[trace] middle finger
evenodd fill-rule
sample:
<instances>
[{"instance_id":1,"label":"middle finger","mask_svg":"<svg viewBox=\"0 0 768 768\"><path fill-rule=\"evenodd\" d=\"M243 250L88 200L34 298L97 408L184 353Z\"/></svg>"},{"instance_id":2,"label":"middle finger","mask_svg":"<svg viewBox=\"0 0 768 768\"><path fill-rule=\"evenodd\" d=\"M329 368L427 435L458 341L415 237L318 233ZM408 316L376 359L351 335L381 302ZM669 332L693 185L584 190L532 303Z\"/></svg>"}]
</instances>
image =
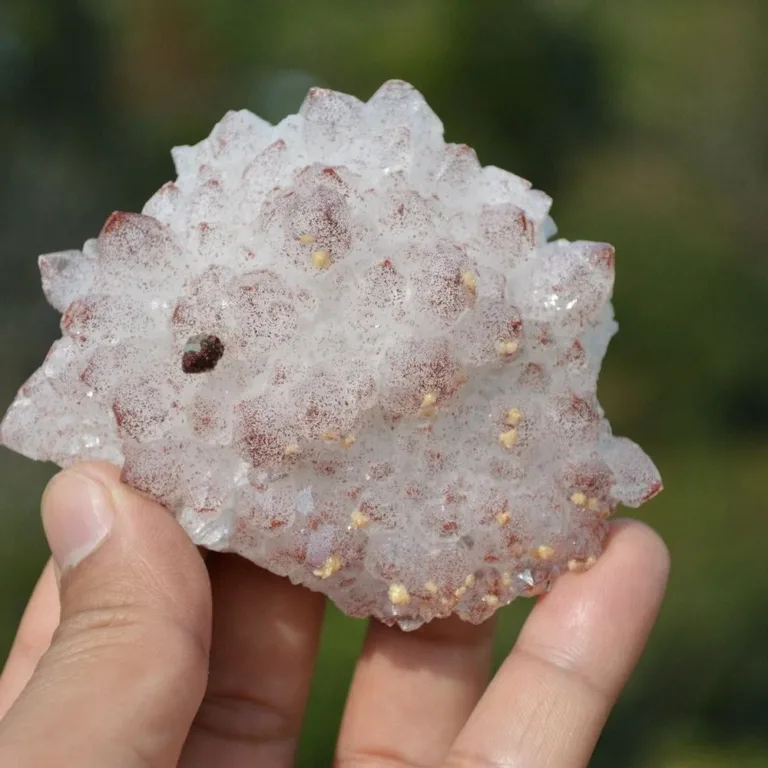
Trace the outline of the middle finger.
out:
<instances>
[{"instance_id":1,"label":"middle finger","mask_svg":"<svg viewBox=\"0 0 768 768\"><path fill-rule=\"evenodd\" d=\"M385 764L389 766L432 766L440 763L480 697L487 683L491 668L494 620L490 620L479 626L468 624L456 617L434 621L411 634L372 621L350 691L337 749L336 766L350 768Z\"/></svg>"}]
</instances>

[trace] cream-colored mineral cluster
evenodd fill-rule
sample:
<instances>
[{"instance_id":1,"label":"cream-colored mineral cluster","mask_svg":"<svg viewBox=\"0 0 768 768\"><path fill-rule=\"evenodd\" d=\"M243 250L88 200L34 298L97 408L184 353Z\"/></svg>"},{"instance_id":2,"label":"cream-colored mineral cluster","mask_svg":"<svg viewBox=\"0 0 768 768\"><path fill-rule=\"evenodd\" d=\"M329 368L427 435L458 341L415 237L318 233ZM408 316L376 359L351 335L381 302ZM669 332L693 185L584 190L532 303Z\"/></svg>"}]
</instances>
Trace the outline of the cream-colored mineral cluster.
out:
<instances>
[{"instance_id":1,"label":"cream-colored mineral cluster","mask_svg":"<svg viewBox=\"0 0 768 768\"><path fill-rule=\"evenodd\" d=\"M452 613L480 623L517 596L541 593L561 572L585 570L600 556L608 519L619 504L637 506L662 488L656 468L633 442L613 436L595 396L599 367L615 327L611 304L615 253L608 244L555 240L549 198L515 175L481 164L470 147L444 143L442 124L417 91L403 81L388 82L367 102L329 90L312 90L298 113L273 126L247 111L229 113L200 145L173 150L178 176L151 198L142 214L116 213L83 249L40 257L45 296L62 315L62 337L17 396L2 425L2 442L17 452L63 465L98 458L122 465L124 481L167 504L197 545L240 554L267 569L326 594L350 616L372 616L407 629Z\"/></svg>"}]
</instances>

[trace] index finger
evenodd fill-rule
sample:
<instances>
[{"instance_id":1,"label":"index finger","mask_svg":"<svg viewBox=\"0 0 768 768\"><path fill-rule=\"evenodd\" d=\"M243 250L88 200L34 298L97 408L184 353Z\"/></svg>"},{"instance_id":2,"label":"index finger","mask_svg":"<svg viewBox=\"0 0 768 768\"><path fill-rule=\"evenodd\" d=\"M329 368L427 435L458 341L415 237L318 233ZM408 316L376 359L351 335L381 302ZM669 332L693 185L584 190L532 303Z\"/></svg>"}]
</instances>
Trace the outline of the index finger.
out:
<instances>
[{"instance_id":1,"label":"index finger","mask_svg":"<svg viewBox=\"0 0 768 768\"><path fill-rule=\"evenodd\" d=\"M0 718L1 720L28 682L38 663L50 644L52 636L58 624L60 611L58 589L52 561L48 561L38 581L25 611L5 666L0 677Z\"/></svg>"},{"instance_id":2,"label":"index finger","mask_svg":"<svg viewBox=\"0 0 768 768\"><path fill-rule=\"evenodd\" d=\"M669 557L663 542L652 530L637 522L617 523L605 553L589 573L564 575L549 594L534 608L515 646L497 674L454 745L447 765L515 765L578 768L586 766L608 715L621 690L637 662L657 616L668 575Z\"/></svg>"}]
</instances>

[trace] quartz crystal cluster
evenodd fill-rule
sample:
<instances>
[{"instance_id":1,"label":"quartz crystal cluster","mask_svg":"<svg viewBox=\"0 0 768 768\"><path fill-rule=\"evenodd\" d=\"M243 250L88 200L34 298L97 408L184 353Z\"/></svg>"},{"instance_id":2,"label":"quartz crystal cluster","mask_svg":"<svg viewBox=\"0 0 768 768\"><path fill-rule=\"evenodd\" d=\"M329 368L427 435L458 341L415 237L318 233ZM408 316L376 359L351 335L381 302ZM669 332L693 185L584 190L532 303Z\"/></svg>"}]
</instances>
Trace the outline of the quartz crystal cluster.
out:
<instances>
[{"instance_id":1,"label":"quartz crystal cluster","mask_svg":"<svg viewBox=\"0 0 768 768\"><path fill-rule=\"evenodd\" d=\"M615 251L607 244L555 240L549 198L515 175L481 164L469 146L444 143L442 123L412 86L392 80L366 102L329 90L311 90L300 111L274 126L246 111L229 113L199 145L173 150L179 179L162 187L140 214L116 213L84 248L40 257L45 296L62 315L62 334L42 366L21 389L2 425L3 444L30 457L66 464L97 458L122 465L124 481L166 504L196 543L213 550L237 552L265 568L326 594L350 616L373 616L408 629L449 613L479 623L516 597L544 592L559 573L590 568L602 550L607 520L619 503L634 507L661 490L661 481L651 461L630 440L614 437L595 396L598 371L615 326L611 304Z\"/></svg>"}]
</instances>

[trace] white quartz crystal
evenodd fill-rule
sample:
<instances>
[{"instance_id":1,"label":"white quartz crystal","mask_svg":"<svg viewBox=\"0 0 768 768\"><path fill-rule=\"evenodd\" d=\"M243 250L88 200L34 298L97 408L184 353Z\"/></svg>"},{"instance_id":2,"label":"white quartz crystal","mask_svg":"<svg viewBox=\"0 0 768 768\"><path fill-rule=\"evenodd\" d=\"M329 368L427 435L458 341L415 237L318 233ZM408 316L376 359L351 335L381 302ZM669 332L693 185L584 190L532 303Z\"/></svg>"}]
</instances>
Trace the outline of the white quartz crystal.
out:
<instances>
[{"instance_id":1,"label":"white quartz crystal","mask_svg":"<svg viewBox=\"0 0 768 768\"><path fill-rule=\"evenodd\" d=\"M215 550L236 552L278 574L327 594L350 616L374 616L407 629L452 612L478 623L520 594L539 594L564 570L584 570L596 561L616 505L637 506L662 488L656 468L636 445L613 435L595 396L599 366L615 326L611 306L615 252L606 244L554 240L549 198L515 175L481 164L469 146L444 144L442 124L419 93L404 82L387 82L367 103L334 91L312 90L298 113L273 126L249 112L230 112L200 145L173 150L179 179L162 187L139 214L115 213L85 249L40 257L43 286L50 303L62 313L62 338L20 392L2 424L3 444L28 456L64 464L99 458L122 465L124 481L167 504L196 543Z\"/></svg>"}]
</instances>

